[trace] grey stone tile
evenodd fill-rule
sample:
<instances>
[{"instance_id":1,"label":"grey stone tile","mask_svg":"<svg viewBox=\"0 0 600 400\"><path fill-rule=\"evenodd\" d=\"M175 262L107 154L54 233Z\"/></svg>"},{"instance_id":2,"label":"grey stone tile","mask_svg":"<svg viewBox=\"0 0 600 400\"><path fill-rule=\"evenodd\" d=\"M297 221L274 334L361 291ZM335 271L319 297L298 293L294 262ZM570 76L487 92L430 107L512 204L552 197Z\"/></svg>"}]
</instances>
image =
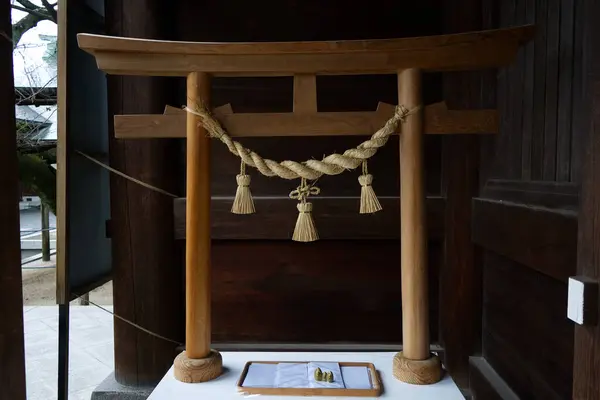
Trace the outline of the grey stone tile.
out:
<instances>
[{"instance_id":1,"label":"grey stone tile","mask_svg":"<svg viewBox=\"0 0 600 400\"><path fill-rule=\"evenodd\" d=\"M44 323L44 319L35 319L24 323L24 328L25 334L26 336L31 333L41 331L54 330L48 324Z\"/></svg>"},{"instance_id":2,"label":"grey stone tile","mask_svg":"<svg viewBox=\"0 0 600 400\"><path fill-rule=\"evenodd\" d=\"M83 369L84 368L77 369L69 373L69 393L74 393L93 386L98 386L113 370L97 361L93 362L87 368Z\"/></svg>"},{"instance_id":3,"label":"grey stone tile","mask_svg":"<svg viewBox=\"0 0 600 400\"><path fill-rule=\"evenodd\" d=\"M58 337L56 332L48 328L45 330L39 330L31 332L26 331L25 335L25 351L26 357L30 357L34 359L41 356L58 352Z\"/></svg>"},{"instance_id":4,"label":"grey stone tile","mask_svg":"<svg viewBox=\"0 0 600 400\"><path fill-rule=\"evenodd\" d=\"M57 383L56 379L53 381L41 381L31 382L27 381L27 400L53 400L57 399Z\"/></svg>"},{"instance_id":5,"label":"grey stone tile","mask_svg":"<svg viewBox=\"0 0 600 400\"><path fill-rule=\"evenodd\" d=\"M96 326L84 328L78 327L71 330L70 339L72 343L84 347L94 344L102 344L112 342L114 341L114 335L112 326L102 325L96 325Z\"/></svg>"},{"instance_id":6,"label":"grey stone tile","mask_svg":"<svg viewBox=\"0 0 600 400\"><path fill-rule=\"evenodd\" d=\"M102 344L83 347L82 351L89 354L107 366L114 369L114 342L108 342Z\"/></svg>"},{"instance_id":7,"label":"grey stone tile","mask_svg":"<svg viewBox=\"0 0 600 400\"><path fill-rule=\"evenodd\" d=\"M71 307L70 319L69 384L70 399L80 400L89 400L94 389L113 371L114 365L113 347L114 339L112 315L93 307ZM39 306L28 309L24 308L25 339L28 400L51 400L56 399L58 368L58 322L57 307L51 306Z\"/></svg>"},{"instance_id":8,"label":"grey stone tile","mask_svg":"<svg viewBox=\"0 0 600 400\"><path fill-rule=\"evenodd\" d=\"M33 320L48 318L53 317L57 317L58 313L58 306L39 306L30 310L24 314L24 322L26 323Z\"/></svg>"}]
</instances>

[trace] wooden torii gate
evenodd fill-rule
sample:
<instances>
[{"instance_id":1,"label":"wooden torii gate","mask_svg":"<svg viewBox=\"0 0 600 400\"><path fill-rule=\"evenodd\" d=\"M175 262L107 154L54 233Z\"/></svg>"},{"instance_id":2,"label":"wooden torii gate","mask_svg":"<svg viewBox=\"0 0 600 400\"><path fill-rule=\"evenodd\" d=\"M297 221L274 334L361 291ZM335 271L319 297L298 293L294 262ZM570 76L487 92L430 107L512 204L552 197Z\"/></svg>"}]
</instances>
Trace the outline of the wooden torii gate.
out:
<instances>
[{"instance_id":1,"label":"wooden torii gate","mask_svg":"<svg viewBox=\"0 0 600 400\"><path fill-rule=\"evenodd\" d=\"M394 111L394 106L380 104L375 112L317 112L316 75L397 74L399 103L409 109L420 108L422 101L421 75L425 71L463 71L506 66L513 61L520 45L532 38L533 26L437 36L397 39L315 42L239 43L204 43L163 41L78 34L78 46L94 56L100 69L110 74L152 76L187 76L187 106L210 105L210 81L213 76L294 76L293 113L235 114L228 105L215 110L215 115L232 137L263 136L366 135L381 127ZM422 134L451 134L498 133L496 110L449 110L441 103L417 109L400 127L401 249L403 350L394 357L394 376L402 381L418 384L430 384L441 380L442 368L439 359L430 353L428 311L425 203L423 176ZM211 238L210 233L210 139L196 114L167 107L164 115L115 115L115 136L122 139L187 137L186 286L186 350L175 359L175 378L185 382L201 382L216 378L222 372L222 359L217 351L211 350L210 267Z\"/></svg>"}]
</instances>

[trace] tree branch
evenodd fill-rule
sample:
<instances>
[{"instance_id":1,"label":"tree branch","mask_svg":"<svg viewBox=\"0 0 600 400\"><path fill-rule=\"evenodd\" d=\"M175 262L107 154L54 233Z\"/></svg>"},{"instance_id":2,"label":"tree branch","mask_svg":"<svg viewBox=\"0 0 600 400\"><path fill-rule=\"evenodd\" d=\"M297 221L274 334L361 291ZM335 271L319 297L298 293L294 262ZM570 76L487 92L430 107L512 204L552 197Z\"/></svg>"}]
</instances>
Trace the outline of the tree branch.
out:
<instances>
[{"instance_id":1,"label":"tree branch","mask_svg":"<svg viewBox=\"0 0 600 400\"><path fill-rule=\"evenodd\" d=\"M53 5L51 4L46 0L41 0L43 5L49 14L52 18L53 21L57 23L57 13L54 7L56 4Z\"/></svg>"},{"instance_id":2,"label":"tree branch","mask_svg":"<svg viewBox=\"0 0 600 400\"><path fill-rule=\"evenodd\" d=\"M18 2L24 7L28 9L36 9L39 7L31 2L32 1L26 0L15 0Z\"/></svg>"},{"instance_id":3,"label":"tree branch","mask_svg":"<svg viewBox=\"0 0 600 400\"><path fill-rule=\"evenodd\" d=\"M44 20L53 21L52 16L48 14L47 9L33 5L34 9L27 8L27 5L33 4L26 0L16 0L20 3L25 6L25 8L12 4L11 7L18 10L28 13L26 16L12 25L12 30L13 50L16 48L22 37L27 31L35 27L40 22Z\"/></svg>"},{"instance_id":4,"label":"tree branch","mask_svg":"<svg viewBox=\"0 0 600 400\"><path fill-rule=\"evenodd\" d=\"M45 19L51 19L51 15L47 13L45 9L41 8L39 8L31 9L12 4L11 8L31 14L37 16L38 18Z\"/></svg>"}]
</instances>

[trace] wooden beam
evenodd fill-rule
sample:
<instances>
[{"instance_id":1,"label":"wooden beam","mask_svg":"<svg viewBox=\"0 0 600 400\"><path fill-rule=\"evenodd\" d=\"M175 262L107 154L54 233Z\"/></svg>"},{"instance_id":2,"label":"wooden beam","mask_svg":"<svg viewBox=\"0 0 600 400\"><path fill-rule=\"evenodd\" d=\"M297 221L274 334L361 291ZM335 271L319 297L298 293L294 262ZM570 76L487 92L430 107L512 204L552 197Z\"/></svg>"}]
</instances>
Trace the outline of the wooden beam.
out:
<instances>
[{"instance_id":1,"label":"wooden beam","mask_svg":"<svg viewBox=\"0 0 600 400\"><path fill-rule=\"evenodd\" d=\"M446 35L396 39L306 42L244 43L209 43L164 41L85 34L78 34L78 43L81 48L95 56L99 68L110 74L164 76L185 76L191 71L205 72L218 76L288 76L298 74L389 74L405 68L419 68L426 71L457 70L470 70L503 66L512 62L520 45L533 36L533 26L520 27Z\"/></svg>"},{"instance_id":2,"label":"wooden beam","mask_svg":"<svg viewBox=\"0 0 600 400\"><path fill-rule=\"evenodd\" d=\"M317 100L316 79L316 75L310 75L303 74L299 75L295 75L294 78L293 105L293 112L301 114L309 114L317 112Z\"/></svg>"},{"instance_id":3,"label":"wooden beam","mask_svg":"<svg viewBox=\"0 0 600 400\"><path fill-rule=\"evenodd\" d=\"M233 137L313 136L370 135L383 126L393 114L394 106L380 102L377 112L344 112L298 113L230 113L220 108L214 110L216 116L229 134ZM425 132L429 134L492 134L498 132L497 110L448 110L444 103L436 103L425 108ZM185 115L183 111L175 112L171 109L167 115L153 114L115 115L114 119L115 137L122 139L160 138L185 138Z\"/></svg>"}]
</instances>

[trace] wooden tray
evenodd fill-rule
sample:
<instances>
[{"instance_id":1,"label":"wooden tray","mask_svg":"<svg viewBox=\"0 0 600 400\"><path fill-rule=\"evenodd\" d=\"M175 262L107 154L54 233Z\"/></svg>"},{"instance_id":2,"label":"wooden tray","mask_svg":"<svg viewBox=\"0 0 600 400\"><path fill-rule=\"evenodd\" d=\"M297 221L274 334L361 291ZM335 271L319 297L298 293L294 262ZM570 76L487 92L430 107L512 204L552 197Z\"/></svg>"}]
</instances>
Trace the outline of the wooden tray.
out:
<instances>
[{"instance_id":1,"label":"wooden tray","mask_svg":"<svg viewBox=\"0 0 600 400\"><path fill-rule=\"evenodd\" d=\"M243 387L244 381L248 372L249 366L254 363L261 364L300 363L310 363L307 361L248 361L245 365L237 384L238 391L249 394L270 395L303 396L341 396L364 397L377 397L381 395L382 389L382 384L376 369L372 363L360 362L338 362L340 367L347 366L358 366L367 367L370 373L369 375L371 382L372 389L309 388L269 388Z\"/></svg>"}]
</instances>

